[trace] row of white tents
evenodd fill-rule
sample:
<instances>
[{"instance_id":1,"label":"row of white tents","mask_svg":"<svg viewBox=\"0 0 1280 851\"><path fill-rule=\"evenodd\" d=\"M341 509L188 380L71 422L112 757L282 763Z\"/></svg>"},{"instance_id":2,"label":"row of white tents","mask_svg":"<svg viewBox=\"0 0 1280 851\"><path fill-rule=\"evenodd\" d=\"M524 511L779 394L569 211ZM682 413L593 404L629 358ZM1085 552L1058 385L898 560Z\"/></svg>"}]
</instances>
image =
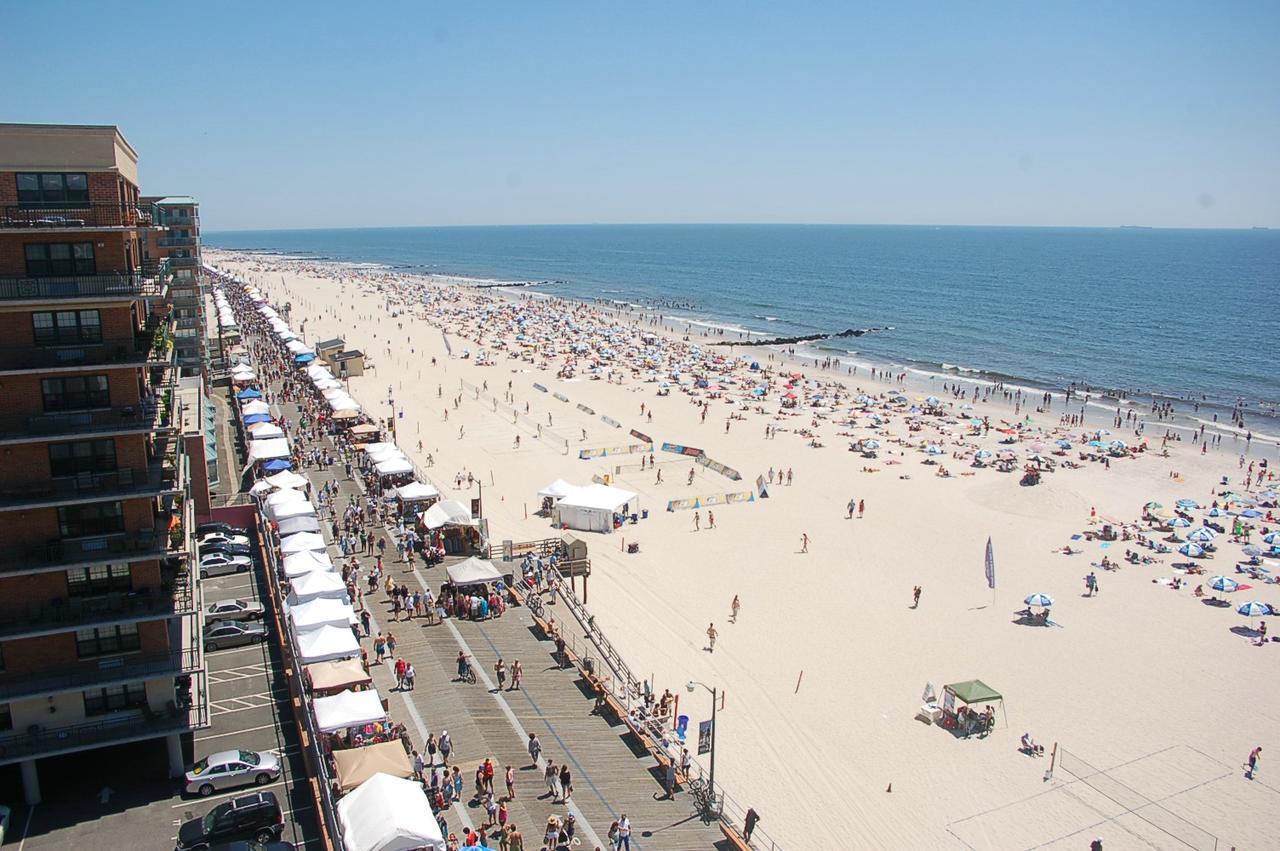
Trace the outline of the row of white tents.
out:
<instances>
[{"instance_id":1,"label":"row of white tents","mask_svg":"<svg viewBox=\"0 0 1280 851\"><path fill-rule=\"evenodd\" d=\"M360 647L353 628L358 621L340 574L330 558L318 521L313 530L282 534L286 524L316 518L317 510L304 491L308 480L290 470L260 480L252 489L259 500L260 511L281 530L280 563L291 588L284 603L290 641L299 660L310 670L335 666L359 666ZM445 851L446 843L419 783L411 779L412 769L399 740L332 752L342 788L348 792L337 804L344 851ZM388 721L380 693L371 686L360 690L348 689L312 698L310 709L318 732L331 733ZM342 391L326 368L311 364L306 372L335 411L359 412L359 405ZM301 344L257 290L245 288L281 344L296 355ZM282 432L254 435L250 442L250 459L289 458L288 441ZM269 406L256 400L242 404L242 416L269 414Z\"/></svg>"}]
</instances>

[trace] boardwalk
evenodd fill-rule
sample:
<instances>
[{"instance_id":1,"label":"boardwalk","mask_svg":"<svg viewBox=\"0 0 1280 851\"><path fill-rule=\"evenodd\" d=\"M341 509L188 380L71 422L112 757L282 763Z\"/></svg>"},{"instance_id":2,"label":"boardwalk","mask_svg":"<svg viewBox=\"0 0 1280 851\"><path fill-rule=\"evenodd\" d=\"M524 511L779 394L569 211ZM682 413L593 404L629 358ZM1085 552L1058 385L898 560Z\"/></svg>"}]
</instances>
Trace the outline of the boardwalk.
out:
<instances>
[{"instance_id":1,"label":"boardwalk","mask_svg":"<svg viewBox=\"0 0 1280 851\"><path fill-rule=\"evenodd\" d=\"M397 692L389 664L372 667L376 687L389 700L392 716L407 725L415 745L424 754L427 734L448 731L455 747L451 762L460 767L469 798L476 768L487 757L497 766L496 790L502 791L502 775L509 764L517 768L516 799L508 803L509 816L526 836L526 848L539 849L548 815L576 814L579 838L584 849L606 848L609 825L625 813L633 824L632 849L730 849L718 826L697 818L688 795L679 791L674 799L663 799L662 772L653 757L617 717L595 715L589 686L575 667L560 668L553 657L554 645L537 627L527 607L510 607L503 617L483 622L450 619L431 626L420 620L391 621L390 603L381 587L363 598L373 617L372 633L391 631L397 640L396 655L411 661L416 668L416 689ZM395 559L394 540L380 527L374 533L388 542L386 568L397 583L437 592L445 577L444 566L410 568ZM571 767L573 794L568 804L552 804L541 770L547 760ZM341 488L333 504L344 507L349 496L362 492L358 482L346 479L341 463L330 467L299 470L317 487L334 478ZM500 656L509 668L518 658L526 671L522 690L498 692L492 667ZM451 832L486 822L485 813L478 803L464 801L453 806L446 816ZM456 682L455 660L460 649L472 658L479 680L473 685ZM529 732L538 735L544 752L537 766L532 764L526 749ZM296 420L297 405L284 404L277 413ZM361 643L374 657L371 638ZM329 552L337 562L342 555L332 546Z\"/></svg>"}]
</instances>

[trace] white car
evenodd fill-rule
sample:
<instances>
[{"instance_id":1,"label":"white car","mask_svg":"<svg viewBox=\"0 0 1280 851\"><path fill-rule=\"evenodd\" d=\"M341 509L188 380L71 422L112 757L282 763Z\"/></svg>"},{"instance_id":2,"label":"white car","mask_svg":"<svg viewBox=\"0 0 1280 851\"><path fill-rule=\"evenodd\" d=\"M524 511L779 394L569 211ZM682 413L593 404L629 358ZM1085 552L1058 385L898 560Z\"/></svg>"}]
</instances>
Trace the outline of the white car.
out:
<instances>
[{"instance_id":1,"label":"white car","mask_svg":"<svg viewBox=\"0 0 1280 851\"><path fill-rule=\"evenodd\" d=\"M210 577L249 571L253 565L252 559L247 556L239 555L230 555L216 552L202 556L200 560L199 575L202 580Z\"/></svg>"},{"instance_id":2,"label":"white car","mask_svg":"<svg viewBox=\"0 0 1280 851\"><path fill-rule=\"evenodd\" d=\"M198 794L206 797L218 790L251 785L263 785L280 777L281 765L279 757L269 752L227 751L213 754L197 762L185 775L185 791L190 794Z\"/></svg>"},{"instance_id":3,"label":"white car","mask_svg":"<svg viewBox=\"0 0 1280 851\"><path fill-rule=\"evenodd\" d=\"M257 601L238 599L228 599L215 602L207 606L205 611L208 621L225 620L253 620L260 619L264 616L265 608L264 604Z\"/></svg>"},{"instance_id":4,"label":"white car","mask_svg":"<svg viewBox=\"0 0 1280 851\"><path fill-rule=\"evenodd\" d=\"M200 546L215 544L235 544L248 546L250 542L247 536L222 533L223 532L211 532L198 539L197 544Z\"/></svg>"}]
</instances>

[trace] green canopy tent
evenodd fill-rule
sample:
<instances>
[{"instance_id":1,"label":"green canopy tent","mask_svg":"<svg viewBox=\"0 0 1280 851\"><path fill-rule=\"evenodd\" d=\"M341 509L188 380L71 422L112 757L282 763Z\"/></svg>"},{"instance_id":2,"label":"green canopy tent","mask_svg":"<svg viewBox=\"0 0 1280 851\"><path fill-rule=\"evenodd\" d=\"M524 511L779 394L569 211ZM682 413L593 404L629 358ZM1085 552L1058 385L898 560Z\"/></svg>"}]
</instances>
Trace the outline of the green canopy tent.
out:
<instances>
[{"instance_id":1,"label":"green canopy tent","mask_svg":"<svg viewBox=\"0 0 1280 851\"><path fill-rule=\"evenodd\" d=\"M1000 703L1000 710L1007 729L1007 716L1005 712L1002 695L981 680L976 679L944 685L944 710L949 713L955 713L955 704L957 700L965 705L972 706L978 704L996 702Z\"/></svg>"}]
</instances>

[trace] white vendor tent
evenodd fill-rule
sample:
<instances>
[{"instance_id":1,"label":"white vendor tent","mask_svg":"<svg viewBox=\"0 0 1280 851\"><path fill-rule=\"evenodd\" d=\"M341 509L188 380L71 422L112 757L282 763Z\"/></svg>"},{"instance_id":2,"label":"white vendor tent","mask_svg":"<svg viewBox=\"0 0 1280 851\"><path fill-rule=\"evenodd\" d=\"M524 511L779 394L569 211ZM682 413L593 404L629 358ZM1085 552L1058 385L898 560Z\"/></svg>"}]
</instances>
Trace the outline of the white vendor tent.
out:
<instances>
[{"instance_id":1,"label":"white vendor tent","mask_svg":"<svg viewBox=\"0 0 1280 851\"><path fill-rule=\"evenodd\" d=\"M318 728L323 732L333 732L347 728L380 722L387 719L387 714L383 708L380 696L375 688L362 691L345 691L333 696L316 698L312 705Z\"/></svg>"},{"instance_id":2,"label":"white vendor tent","mask_svg":"<svg viewBox=\"0 0 1280 851\"><path fill-rule=\"evenodd\" d=\"M284 438L285 434L283 429L273 423L265 422L258 422L247 427L247 431L251 440L263 440Z\"/></svg>"},{"instance_id":3,"label":"white vendor tent","mask_svg":"<svg viewBox=\"0 0 1280 851\"><path fill-rule=\"evenodd\" d=\"M285 555L310 550L325 552L326 545L322 536L318 533L300 533L283 538L280 546L281 552Z\"/></svg>"},{"instance_id":4,"label":"white vendor tent","mask_svg":"<svg viewBox=\"0 0 1280 851\"><path fill-rule=\"evenodd\" d=\"M259 415L270 415L270 409L268 404L260 400L250 400L241 404L241 412L242 416Z\"/></svg>"},{"instance_id":5,"label":"white vendor tent","mask_svg":"<svg viewBox=\"0 0 1280 851\"><path fill-rule=\"evenodd\" d=\"M306 478L295 472L286 470L267 477L263 481L270 483L273 487L280 488L304 488L308 482Z\"/></svg>"},{"instance_id":6,"label":"white vendor tent","mask_svg":"<svg viewBox=\"0 0 1280 851\"><path fill-rule=\"evenodd\" d=\"M277 459L286 459L290 457L290 450L287 439L283 437L249 441L249 463Z\"/></svg>"},{"instance_id":7,"label":"white vendor tent","mask_svg":"<svg viewBox=\"0 0 1280 851\"><path fill-rule=\"evenodd\" d=\"M330 598L347 601L346 587L338 573L331 571L314 571L305 574L292 581L289 597L289 603L294 606L320 598Z\"/></svg>"},{"instance_id":8,"label":"white vendor tent","mask_svg":"<svg viewBox=\"0 0 1280 851\"><path fill-rule=\"evenodd\" d=\"M593 484L575 490L560 500L556 507L557 521L575 530L609 532L613 531L613 515L630 513L630 503L638 497L635 493L601 484Z\"/></svg>"},{"instance_id":9,"label":"white vendor tent","mask_svg":"<svg viewBox=\"0 0 1280 851\"><path fill-rule=\"evenodd\" d=\"M317 571L326 571L331 572L336 570L335 566L326 554L312 550L306 550L286 555L281 563L286 577L293 578Z\"/></svg>"},{"instance_id":10,"label":"white vendor tent","mask_svg":"<svg viewBox=\"0 0 1280 851\"><path fill-rule=\"evenodd\" d=\"M456 585L471 585L497 581L503 577L503 573L490 562L475 557L471 557L463 561L453 564L446 569L450 582Z\"/></svg>"},{"instance_id":11,"label":"white vendor tent","mask_svg":"<svg viewBox=\"0 0 1280 851\"><path fill-rule=\"evenodd\" d=\"M446 844L419 782L378 773L343 798L337 805L338 818L343 830L344 851L410 851L415 848L430 851L444 851Z\"/></svg>"},{"instance_id":12,"label":"white vendor tent","mask_svg":"<svg viewBox=\"0 0 1280 851\"><path fill-rule=\"evenodd\" d=\"M300 633L328 625L350 628L356 621L355 611L347 601L329 597L320 597L290 608L288 614L296 631Z\"/></svg>"},{"instance_id":13,"label":"white vendor tent","mask_svg":"<svg viewBox=\"0 0 1280 851\"><path fill-rule=\"evenodd\" d=\"M476 522L471 516L469 509L455 500L443 500L431 506L421 517L426 528L433 530L447 526L475 526Z\"/></svg>"},{"instance_id":14,"label":"white vendor tent","mask_svg":"<svg viewBox=\"0 0 1280 851\"><path fill-rule=\"evenodd\" d=\"M287 518L305 515L316 515L317 511L314 505L305 500L301 502L292 501L267 508L267 513L275 520L279 521Z\"/></svg>"},{"instance_id":15,"label":"white vendor tent","mask_svg":"<svg viewBox=\"0 0 1280 851\"><path fill-rule=\"evenodd\" d=\"M416 481L396 488L396 495L400 498L406 501L414 501L437 498L440 496L439 491L431 485Z\"/></svg>"},{"instance_id":16,"label":"white vendor tent","mask_svg":"<svg viewBox=\"0 0 1280 851\"><path fill-rule=\"evenodd\" d=\"M395 475L413 472L413 466L407 459L392 457L379 462L374 467L380 475Z\"/></svg>"},{"instance_id":17,"label":"white vendor tent","mask_svg":"<svg viewBox=\"0 0 1280 851\"><path fill-rule=\"evenodd\" d=\"M350 627L322 626L316 629L299 634L296 639L299 657L304 664L359 656L360 646Z\"/></svg>"},{"instance_id":18,"label":"white vendor tent","mask_svg":"<svg viewBox=\"0 0 1280 851\"><path fill-rule=\"evenodd\" d=\"M290 488L282 488L269 495L263 502L269 507L274 507L293 502L308 502L306 494L301 491Z\"/></svg>"},{"instance_id":19,"label":"white vendor tent","mask_svg":"<svg viewBox=\"0 0 1280 851\"><path fill-rule=\"evenodd\" d=\"M538 492L539 497L549 498L560 500L579 489L578 487L570 484L561 479L557 479Z\"/></svg>"}]
</instances>

